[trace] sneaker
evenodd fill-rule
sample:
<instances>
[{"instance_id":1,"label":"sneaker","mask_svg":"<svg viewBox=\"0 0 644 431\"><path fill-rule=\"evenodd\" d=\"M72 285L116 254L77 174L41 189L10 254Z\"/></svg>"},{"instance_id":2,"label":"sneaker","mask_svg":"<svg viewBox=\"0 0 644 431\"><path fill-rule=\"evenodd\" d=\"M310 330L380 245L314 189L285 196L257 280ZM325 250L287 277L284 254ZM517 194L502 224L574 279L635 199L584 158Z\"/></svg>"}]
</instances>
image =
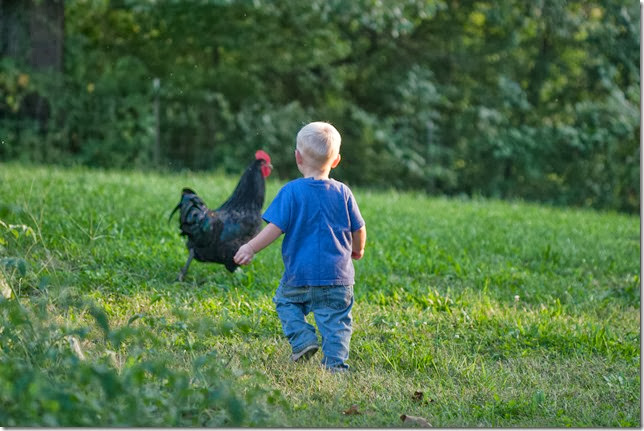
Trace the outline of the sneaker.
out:
<instances>
[{"instance_id":1,"label":"sneaker","mask_svg":"<svg viewBox=\"0 0 644 431\"><path fill-rule=\"evenodd\" d=\"M350 373L351 369L347 366L335 366L333 367L325 367L327 371L328 371L332 374L341 374Z\"/></svg>"},{"instance_id":2,"label":"sneaker","mask_svg":"<svg viewBox=\"0 0 644 431\"><path fill-rule=\"evenodd\" d=\"M302 350L298 352L291 355L291 359L293 362L297 362L301 360L305 361L311 358L317 351L319 347L317 345L313 344L306 347Z\"/></svg>"}]
</instances>

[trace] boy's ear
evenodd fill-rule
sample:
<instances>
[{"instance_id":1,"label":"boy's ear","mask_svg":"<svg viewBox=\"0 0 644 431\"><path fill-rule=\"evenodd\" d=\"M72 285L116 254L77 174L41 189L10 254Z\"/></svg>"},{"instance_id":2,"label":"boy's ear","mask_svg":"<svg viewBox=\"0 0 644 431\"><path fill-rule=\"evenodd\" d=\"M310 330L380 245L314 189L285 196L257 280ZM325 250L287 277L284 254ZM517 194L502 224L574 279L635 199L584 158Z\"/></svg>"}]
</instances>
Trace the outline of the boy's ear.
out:
<instances>
[{"instance_id":1,"label":"boy's ear","mask_svg":"<svg viewBox=\"0 0 644 431\"><path fill-rule=\"evenodd\" d=\"M331 168L335 168L339 164L341 159L341 155L339 153L333 163L332 161Z\"/></svg>"}]
</instances>

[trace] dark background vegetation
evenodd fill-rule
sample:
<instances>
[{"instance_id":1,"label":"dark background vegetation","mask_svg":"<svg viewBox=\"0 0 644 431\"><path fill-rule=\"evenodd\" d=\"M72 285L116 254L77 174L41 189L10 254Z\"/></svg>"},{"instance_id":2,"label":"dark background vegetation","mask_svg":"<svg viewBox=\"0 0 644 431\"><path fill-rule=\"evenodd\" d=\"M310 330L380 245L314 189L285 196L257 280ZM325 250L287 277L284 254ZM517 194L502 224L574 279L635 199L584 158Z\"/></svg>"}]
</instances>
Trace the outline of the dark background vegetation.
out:
<instances>
[{"instance_id":1,"label":"dark background vegetation","mask_svg":"<svg viewBox=\"0 0 644 431\"><path fill-rule=\"evenodd\" d=\"M311 0L199 0L189 1L101 0L0 0L0 159L41 163L78 164L101 167L239 171L258 147L271 153L279 178L295 176L292 154L296 131L308 121L325 120L334 123L343 136L343 161L334 176L355 185L421 189L431 194L477 195L634 212L639 210L639 136L640 132L639 5L635 1L519 0L472 1L454 0Z\"/></svg>"}]
</instances>

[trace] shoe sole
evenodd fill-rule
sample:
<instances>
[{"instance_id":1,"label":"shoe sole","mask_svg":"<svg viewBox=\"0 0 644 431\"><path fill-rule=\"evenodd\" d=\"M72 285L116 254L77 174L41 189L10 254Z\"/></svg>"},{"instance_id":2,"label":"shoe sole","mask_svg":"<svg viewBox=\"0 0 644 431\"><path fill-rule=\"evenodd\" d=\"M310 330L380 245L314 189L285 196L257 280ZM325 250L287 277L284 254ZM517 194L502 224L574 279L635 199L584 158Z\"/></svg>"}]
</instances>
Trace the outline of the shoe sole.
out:
<instances>
[{"instance_id":1,"label":"shoe sole","mask_svg":"<svg viewBox=\"0 0 644 431\"><path fill-rule=\"evenodd\" d=\"M291 359L293 362L304 361L308 360L318 351L319 347L316 345L312 345L307 347L300 352L291 355Z\"/></svg>"}]
</instances>

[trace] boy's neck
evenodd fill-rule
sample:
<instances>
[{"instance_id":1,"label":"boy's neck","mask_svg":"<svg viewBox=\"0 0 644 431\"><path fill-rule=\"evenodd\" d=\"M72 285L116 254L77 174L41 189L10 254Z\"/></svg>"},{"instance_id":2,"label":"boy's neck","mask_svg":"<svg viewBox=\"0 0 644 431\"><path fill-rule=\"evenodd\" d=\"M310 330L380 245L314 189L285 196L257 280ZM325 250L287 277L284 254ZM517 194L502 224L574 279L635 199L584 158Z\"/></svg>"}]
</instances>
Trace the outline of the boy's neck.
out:
<instances>
[{"instance_id":1,"label":"boy's neck","mask_svg":"<svg viewBox=\"0 0 644 431\"><path fill-rule=\"evenodd\" d=\"M327 171L326 173L312 174L303 174L303 177L306 178L311 178L315 180L328 180L329 178L329 172Z\"/></svg>"},{"instance_id":2,"label":"boy's neck","mask_svg":"<svg viewBox=\"0 0 644 431\"><path fill-rule=\"evenodd\" d=\"M330 168L324 169L322 170L314 169L304 165L300 165L300 171L304 178L308 178L312 177L315 180L328 180L329 178Z\"/></svg>"}]
</instances>

